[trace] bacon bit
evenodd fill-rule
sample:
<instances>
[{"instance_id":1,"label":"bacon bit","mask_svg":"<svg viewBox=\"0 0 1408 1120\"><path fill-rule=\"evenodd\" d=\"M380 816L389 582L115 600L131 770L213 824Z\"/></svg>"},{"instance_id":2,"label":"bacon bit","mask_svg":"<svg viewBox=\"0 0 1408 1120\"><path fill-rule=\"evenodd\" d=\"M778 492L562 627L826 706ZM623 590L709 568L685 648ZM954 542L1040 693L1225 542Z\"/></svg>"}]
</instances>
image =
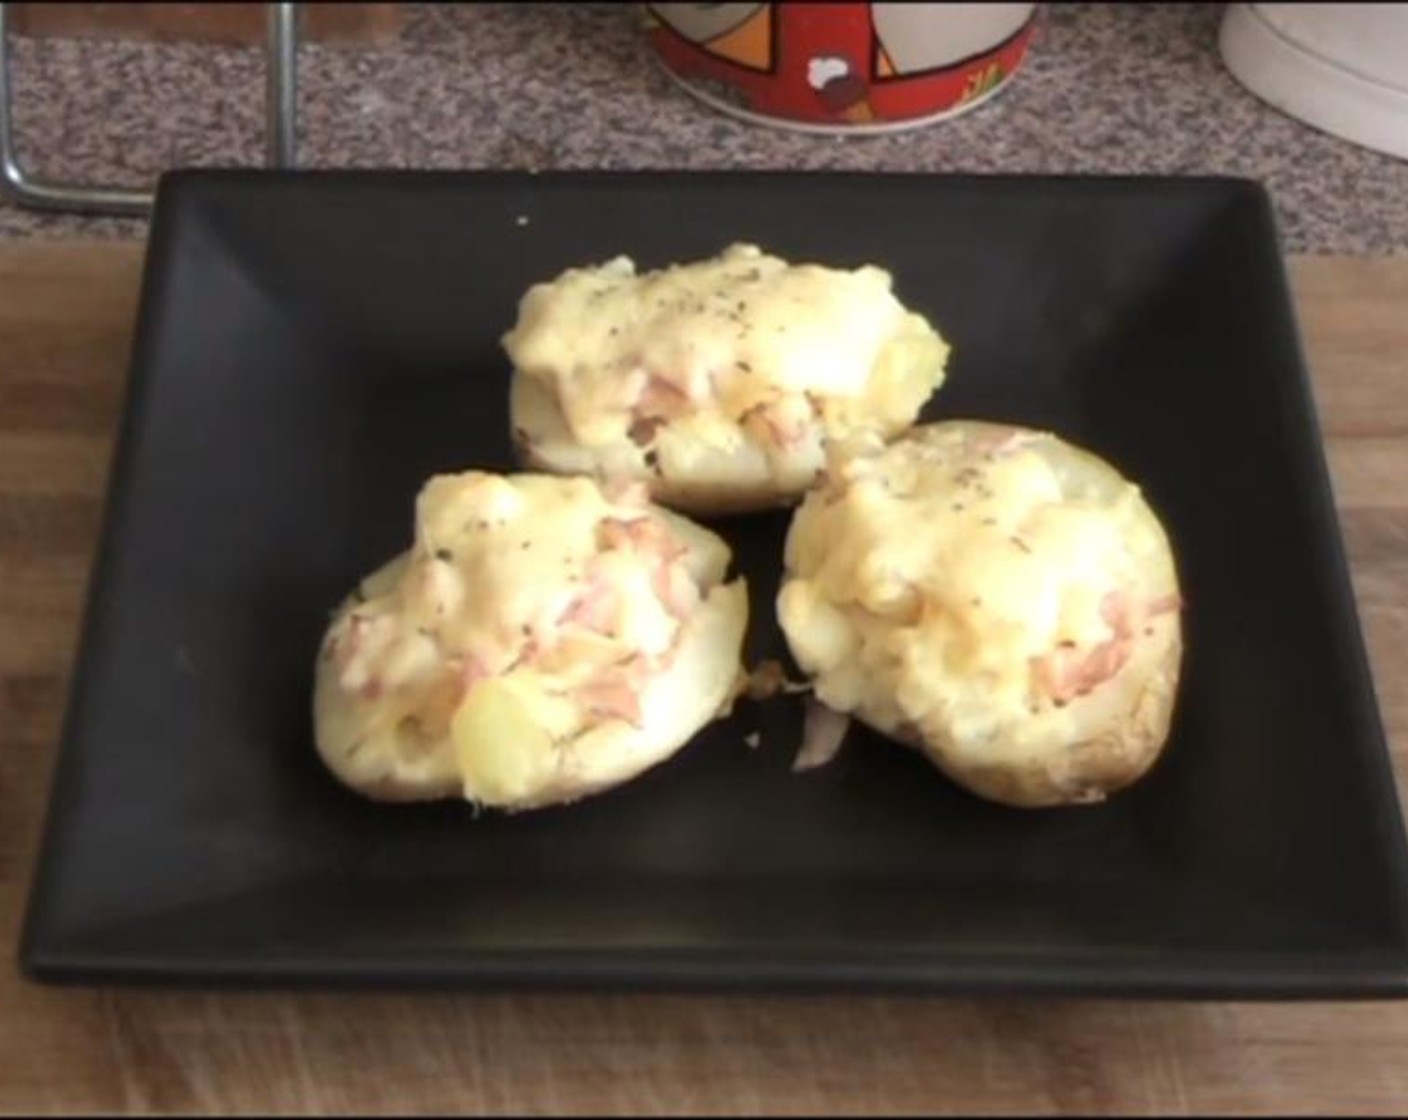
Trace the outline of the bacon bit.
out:
<instances>
[{"instance_id":1,"label":"bacon bit","mask_svg":"<svg viewBox=\"0 0 1408 1120\"><path fill-rule=\"evenodd\" d=\"M1000 433L986 434L973 437L973 444L977 450L991 457L998 458L1009 455L1022 447L1036 442L1040 434L1021 430L1008 430Z\"/></svg>"},{"instance_id":2,"label":"bacon bit","mask_svg":"<svg viewBox=\"0 0 1408 1120\"><path fill-rule=\"evenodd\" d=\"M652 579L652 589L670 614L680 620L687 618L699 602L699 588L686 569L677 563L667 562L658 567Z\"/></svg>"},{"instance_id":3,"label":"bacon bit","mask_svg":"<svg viewBox=\"0 0 1408 1120\"><path fill-rule=\"evenodd\" d=\"M1148 611L1151 616L1157 616L1163 614L1182 610L1186 604L1181 595L1176 593L1155 599L1149 604Z\"/></svg>"},{"instance_id":4,"label":"bacon bit","mask_svg":"<svg viewBox=\"0 0 1408 1120\"><path fill-rule=\"evenodd\" d=\"M597 576L592 578L586 588L577 595L558 618L559 625L575 624L598 633L606 633L614 623L617 612L618 602L615 590L609 582Z\"/></svg>"},{"instance_id":5,"label":"bacon bit","mask_svg":"<svg viewBox=\"0 0 1408 1120\"><path fill-rule=\"evenodd\" d=\"M622 548L640 541L642 531L638 527L648 522L647 518L634 519L606 518L601 521L597 529L598 546L607 549Z\"/></svg>"},{"instance_id":6,"label":"bacon bit","mask_svg":"<svg viewBox=\"0 0 1408 1120\"><path fill-rule=\"evenodd\" d=\"M1038 680L1042 687L1058 705L1063 705L1073 699L1085 695L1114 676L1127 660L1130 652L1128 642L1116 639L1101 644L1084 656L1078 651L1062 649L1037 659Z\"/></svg>"},{"instance_id":7,"label":"bacon bit","mask_svg":"<svg viewBox=\"0 0 1408 1120\"><path fill-rule=\"evenodd\" d=\"M363 615L354 613L348 616L343 626L343 639L334 634L331 640L331 646L334 663L340 671L345 671L367 638L372 621Z\"/></svg>"},{"instance_id":8,"label":"bacon bit","mask_svg":"<svg viewBox=\"0 0 1408 1120\"><path fill-rule=\"evenodd\" d=\"M807 424L802 417L785 415L779 406L781 402L765 402L753 406L740 415L740 426L756 438L779 447L789 447L801 441L806 436Z\"/></svg>"},{"instance_id":9,"label":"bacon bit","mask_svg":"<svg viewBox=\"0 0 1408 1120\"><path fill-rule=\"evenodd\" d=\"M628 478L606 478L601 485L603 495L612 503L631 506L645 506L649 499L649 488L645 482Z\"/></svg>"},{"instance_id":10,"label":"bacon bit","mask_svg":"<svg viewBox=\"0 0 1408 1120\"><path fill-rule=\"evenodd\" d=\"M643 553L657 555L667 562L671 562L687 554L688 550L663 523L649 516L630 519L616 518L604 518L598 528L598 542L600 547L607 548L633 547Z\"/></svg>"},{"instance_id":11,"label":"bacon bit","mask_svg":"<svg viewBox=\"0 0 1408 1120\"><path fill-rule=\"evenodd\" d=\"M481 680L487 678L490 674L489 667L479 656L471 655L464 663L460 671L459 680L463 692L467 693ZM525 652L525 656L531 656Z\"/></svg>"},{"instance_id":12,"label":"bacon bit","mask_svg":"<svg viewBox=\"0 0 1408 1120\"><path fill-rule=\"evenodd\" d=\"M669 418L678 415L687 409L690 403L688 394L676 384L658 375L653 374L648 377L634 408L636 414L643 417Z\"/></svg>"},{"instance_id":13,"label":"bacon bit","mask_svg":"<svg viewBox=\"0 0 1408 1120\"><path fill-rule=\"evenodd\" d=\"M1117 638L1130 636L1128 600L1124 592L1116 590L1105 593L1101 600L1100 609L1102 619L1112 628Z\"/></svg>"},{"instance_id":14,"label":"bacon bit","mask_svg":"<svg viewBox=\"0 0 1408 1120\"><path fill-rule=\"evenodd\" d=\"M588 712L598 717L622 719L636 727L641 727L642 715L640 696L642 678L648 666L640 655L635 655L620 666L614 666L581 687L579 694L580 700Z\"/></svg>"},{"instance_id":15,"label":"bacon bit","mask_svg":"<svg viewBox=\"0 0 1408 1120\"><path fill-rule=\"evenodd\" d=\"M631 423L627 433L629 439L639 447L646 447L653 442L659 429L668 422L663 416L639 417Z\"/></svg>"},{"instance_id":16,"label":"bacon bit","mask_svg":"<svg viewBox=\"0 0 1408 1120\"><path fill-rule=\"evenodd\" d=\"M1071 700L1087 694L1116 675L1128 660L1132 652L1134 634L1129 613L1127 597L1123 592L1115 591L1106 594L1101 601L1101 616L1113 630L1113 636L1084 654L1070 642L1063 642L1052 652L1032 660L1032 667L1038 688L1050 696L1057 706L1063 706Z\"/></svg>"}]
</instances>

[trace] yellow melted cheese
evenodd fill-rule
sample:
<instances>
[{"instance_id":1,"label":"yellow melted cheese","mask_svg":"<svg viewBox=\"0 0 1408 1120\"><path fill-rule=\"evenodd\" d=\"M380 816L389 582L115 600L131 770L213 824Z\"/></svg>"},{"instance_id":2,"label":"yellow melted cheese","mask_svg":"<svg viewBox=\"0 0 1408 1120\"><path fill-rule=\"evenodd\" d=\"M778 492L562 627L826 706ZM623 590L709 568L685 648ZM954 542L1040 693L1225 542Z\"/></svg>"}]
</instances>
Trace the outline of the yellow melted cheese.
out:
<instances>
[{"instance_id":1,"label":"yellow melted cheese","mask_svg":"<svg viewBox=\"0 0 1408 1120\"><path fill-rule=\"evenodd\" d=\"M631 259L622 256L597 267L569 269L553 281L532 286L520 303L518 322L502 341L517 370L551 388L574 438L589 447L625 438L642 393L653 377L672 385L691 406L688 414L674 422L703 444L726 447L740 439L739 421L754 406L792 397L800 403L807 423L815 401L823 427L837 431L872 426L890 432L908 423L941 381L948 347L921 315L907 311L891 291L891 275L874 265L847 270L787 262L752 245L737 244L715 258L638 274Z\"/></svg>"},{"instance_id":2,"label":"yellow melted cheese","mask_svg":"<svg viewBox=\"0 0 1408 1120\"><path fill-rule=\"evenodd\" d=\"M444 733L463 690L454 688L452 677L473 661L484 675L506 681L516 697L528 697L535 719L553 736L569 736L582 727L584 714L570 690L603 669L635 654L659 655L671 647L680 625L654 594L651 563L628 549L601 551L597 530L605 519L629 521L655 515L636 502L610 500L592 480L527 474L508 476L472 471L432 478L417 499L413 549L366 583L329 632L331 643L348 642L354 627L358 636L339 673L339 685L369 711L368 725L390 726L409 711L433 725L426 734ZM559 620L581 594L589 565L594 578L612 587L620 602L619 626L611 633L563 630ZM532 653L534 636L550 635L556 643L546 655ZM442 691L447 701L436 710L436 697Z\"/></svg>"},{"instance_id":3,"label":"yellow melted cheese","mask_svg":"<svg viewBox=\"0 0 1408 1120\"><path fill-rule=\"evenodd\" d=\"M779 616L798 659L816 678L819 698L842 711L867 707L921 727L940 721L958 736L983 734L1006 721L1032 723L1032 661L1066 641L1088 650L1113 637L1100 606L1107 592L1139 586L1142 561L1155 554L1161 542L1141 517L1139 488L1121 480L1116 491L1063 476L1037 434L1004 448L988 445L957 428L940 427L848 461L798 509L787 543L788 577L778 599Z\"/></svg>"}]
</instances>

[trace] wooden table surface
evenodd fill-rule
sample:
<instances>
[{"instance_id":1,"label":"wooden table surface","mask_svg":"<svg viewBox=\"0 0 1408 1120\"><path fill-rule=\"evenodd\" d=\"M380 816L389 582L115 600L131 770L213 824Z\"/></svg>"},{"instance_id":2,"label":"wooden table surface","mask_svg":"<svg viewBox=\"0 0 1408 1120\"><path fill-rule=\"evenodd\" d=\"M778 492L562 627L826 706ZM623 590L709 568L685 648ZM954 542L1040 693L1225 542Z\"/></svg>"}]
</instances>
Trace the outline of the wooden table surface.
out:
<instances>
[{"instance_id":1,"label":"wooden table surface","mask_svg":"<svg viewBox=\"0 0 1408 1120\"><path fill-rule=\"evenodd\" d=\"M48 989L19 979L14 952L48 786L114 428L120 407L141 254L133 245L68 244L0 246L0 951L0 1113L101 1111L807 1113L849 1112L1402 1113L1408 1109L1408 1003L1296 1004L1045 1002L920 999L258 994ZM1403 796L1408 768L1408 260L1293 259L1292 270L1361 611Z\"/></svg>"}]
</instances>

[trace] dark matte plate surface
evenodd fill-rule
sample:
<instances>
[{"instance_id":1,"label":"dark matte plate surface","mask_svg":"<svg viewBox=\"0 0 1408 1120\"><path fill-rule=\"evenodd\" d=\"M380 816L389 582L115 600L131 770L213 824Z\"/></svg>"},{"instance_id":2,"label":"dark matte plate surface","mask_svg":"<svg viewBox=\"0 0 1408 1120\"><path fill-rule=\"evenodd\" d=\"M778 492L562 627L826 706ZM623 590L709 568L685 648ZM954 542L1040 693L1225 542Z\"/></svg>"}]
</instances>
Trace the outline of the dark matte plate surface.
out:
<instances>
[{"instance_id":1,"label":"dark matte plate surface","mask_svg":"<svg viewBox=\"0 0 1408 1120\"><path fill-rule=\"evenodd\" d=\"M45 980L701 987L836 987L1262 997L1400 995L1408 990L1408 914L1402 829L1266 195L1247 181L710 174L295 174L192 172L166 178L154 221L128 405L22 957L27 972ZM835 764L802 777L788 773L801 722L795 701L743 706L668 764L612 794L566 809L476 820L466 806L388 807L364 802L333 783L311 749L311 667L328 612L358 578L408 541L417 486L434 470L509 466L502 335L529 283L625 251L647 267L714 252L743 238L790 257L888 266L903 300L929 315L956 347L950 381L927 412L1045 425L1101 453L1143 483L1177 547L1189 606L1184 680L1170 749L1146 782L1101 807L1031 813L992 807L957 790L916 755L856 730ZM783 652L771 606L786 515L720 520L753 587L753 655Z\"/></svg>"}]
</instances>

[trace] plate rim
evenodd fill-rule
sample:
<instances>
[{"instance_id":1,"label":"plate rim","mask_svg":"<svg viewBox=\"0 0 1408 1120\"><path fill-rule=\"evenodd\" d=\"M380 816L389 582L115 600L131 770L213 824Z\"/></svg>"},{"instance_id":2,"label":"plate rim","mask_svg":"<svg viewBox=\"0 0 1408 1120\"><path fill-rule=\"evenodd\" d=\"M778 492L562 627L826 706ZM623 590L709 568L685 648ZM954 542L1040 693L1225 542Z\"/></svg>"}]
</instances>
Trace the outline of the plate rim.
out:
<instances>
[{"instance_id":1,"label":"plate rim","mask_svg":"<svg viewBox=\"0 0 1408 1120\"><path fill-rule=\"evenodd\" d=\"M101 506L100 526L91 555L54 758L44 801L18 943L18 966L27 979L45 984L355 988L436 987L718 991L731 990L902 991L974 996L1012 994L1130 998L1287 1000L1408 998L1408 842L1386 729L1352 577L1306 351L1271 194L1262 180L1233 174L1161 175L1085 172L1051 174L762 169L356 169L182 168L161 175L144 251L135 320ZM1354 655L1344 679L1354 690L1346 699L1362 723L1366 768L1377 785L1364 802L1387 841L1377 847L1397 878L1398 942L1361 953L1192 953L1178 948L1178 974L1129 965L1081 977L1082 965L1057 953L1030 960L984 963L958 950L910 954L822 951L812 965L768 963L756 950L605 949L576 954L557 950L468 951L421 968L363 953L330 960L248 960L224 967L210 960L112 958L111 953L46 945L48 896L63 861L66 817L72 813L74 773L84 751L77 733L88 678L103 652L98 649L110 563L124 524L142 410L145 406L179 228L205 188L254 183L261 192L279 183L397 184L487 182L533 184L688 183L693 191L714 183L754 180L803 183L826 179L857 182L920 181L1012 191L1045 188L1128 191L1214 190L1251 200L1260 248L1271 261L1269 295L1284 309L1294 356L1282 379L1282 392L1308 446L1292 457L1314 520L1333 529L1318 542L1334 607L1330 625ZM1202 972L1186 963L1201 955L1209 960Z\"/></svg>"}]
</instances>

